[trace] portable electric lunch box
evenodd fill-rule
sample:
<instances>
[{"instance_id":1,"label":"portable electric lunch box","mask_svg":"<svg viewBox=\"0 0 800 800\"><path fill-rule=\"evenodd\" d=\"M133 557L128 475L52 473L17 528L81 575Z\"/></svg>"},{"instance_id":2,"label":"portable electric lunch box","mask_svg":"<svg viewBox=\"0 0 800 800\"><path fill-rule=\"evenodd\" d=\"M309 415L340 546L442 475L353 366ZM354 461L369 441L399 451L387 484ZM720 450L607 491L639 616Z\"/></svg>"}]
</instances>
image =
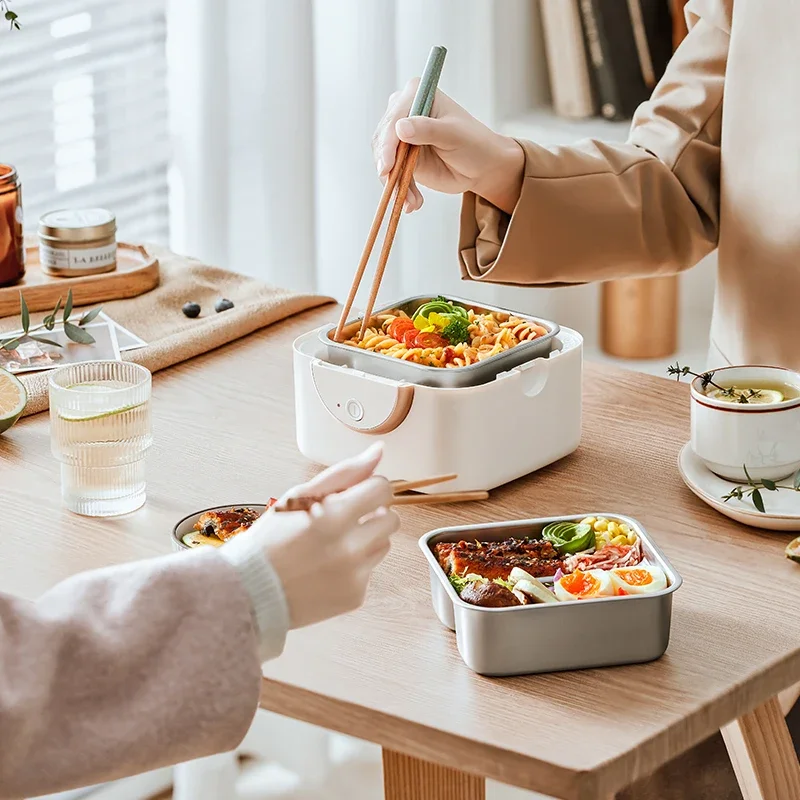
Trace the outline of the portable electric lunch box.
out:
<instances>
[{"instance_id":1,"label":"portable electric lunch box","mask_svg":"<svg viewBox=\"0 0 800 800\"><path fill-rule=\"evenodd\" d=\"M328 350L320 335L328 326L301 335L293 344L297 448L310 460L325 465L356 455L378 438L385 442L381 473L389 479L417 480L435 474L458 473L458 479L447 483L448 491L491 489L539 469L577 450L581 436L582 337L576 331L561 327L543 354L511 367L479 385L449 388L421 385L330 362ZM429 492L441 491L441 487L430 487ZM439 371L457 372L461 367Z\"/></svg>"}]
</instances>

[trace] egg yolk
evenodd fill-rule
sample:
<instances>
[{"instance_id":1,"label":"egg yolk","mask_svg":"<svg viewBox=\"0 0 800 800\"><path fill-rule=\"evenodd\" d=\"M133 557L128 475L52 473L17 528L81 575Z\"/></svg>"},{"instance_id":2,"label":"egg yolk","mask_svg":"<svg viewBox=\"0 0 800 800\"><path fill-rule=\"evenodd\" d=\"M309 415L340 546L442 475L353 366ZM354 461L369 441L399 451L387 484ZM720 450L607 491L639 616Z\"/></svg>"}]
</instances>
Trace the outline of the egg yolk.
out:
<instances>
[{"instance_id":1,"label":"egg yolk","mask_svg":"<svg viewBox=\"0 0 800 800\"><path fill-rule=\"evenodd\" d=\"M576 597L584 597L596 594L600 588L600 582L593 576L587 572L577 571L567 575L563 576L560 581L562 587L570 594Z\"/></svg>"},{"instance_id":2,"label":"egg yolk","mask_svg":"<svg viewBox=\"0 0 800 800\"><path fill-rule=\"evenodd\" d=\"M645 586L653 582L653 577L647 570L639 569L632 569L628 570L617 572L619 579L632 586Z\"/></svg>"}]
</instances>

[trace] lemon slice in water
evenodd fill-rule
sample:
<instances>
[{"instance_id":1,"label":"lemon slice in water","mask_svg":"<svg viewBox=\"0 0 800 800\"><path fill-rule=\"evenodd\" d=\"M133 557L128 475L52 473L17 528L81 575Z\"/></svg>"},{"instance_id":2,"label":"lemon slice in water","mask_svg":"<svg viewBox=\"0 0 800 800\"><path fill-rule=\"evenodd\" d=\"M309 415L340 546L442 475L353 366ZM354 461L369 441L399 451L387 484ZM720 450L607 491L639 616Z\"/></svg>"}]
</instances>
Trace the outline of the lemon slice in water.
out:
<instances>
[{"instance_id":1,"label":"lemon slice in water","mask_svg":"<svg viewBox=\"0 0 800 800\"><path fill-rule=\"evenodd\" d=\"M712 398L733 403L740 403L742 395L747 395L747 404L770 404L782 402L784 400L784 396L780 391L772 389L759 389L754 396L750 396L752 390L733 387L732 394L727 390L714 389L709 395Z\"/></svg>"},{"instance_id":2,"label":"lemon slice in water","mask_svg":"<svg viewBox=\"0 0 800 800\"><path fill-rule=\"evenodd\" d=\"M21 415L27 402L27 393L21 381L10 373L0 368L0 434L11 428Z\"/></svg>"}]
</instances>

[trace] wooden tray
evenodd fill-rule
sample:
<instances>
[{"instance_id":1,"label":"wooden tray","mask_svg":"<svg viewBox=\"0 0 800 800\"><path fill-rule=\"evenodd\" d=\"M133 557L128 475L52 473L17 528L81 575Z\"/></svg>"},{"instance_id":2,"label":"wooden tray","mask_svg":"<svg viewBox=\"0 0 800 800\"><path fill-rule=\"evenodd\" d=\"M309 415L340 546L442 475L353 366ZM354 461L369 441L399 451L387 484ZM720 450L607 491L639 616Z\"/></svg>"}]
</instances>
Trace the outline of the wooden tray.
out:
<instances>
[{"instance_id":1,"label":"wooden tray","mask_svg":"<svg viewBox=\"0 0 800 800\"><path fill-rule=\"evenodd\" d=\"M59 297L66 299L68 291L72 289L74 306L83 306L116 299L134 297L155 288L159 282L159 264L157 259L149 254L144 247L120 242L117 247L117 267L115 271L101 274L77 277L52 277L43 272L40 265L38 246L26 246L26 274L24 280L12 286L0 288L0 318L18 315L20 310L19 293L23 293L30 312L52 310Z\"/></svg>"}]
</instances>

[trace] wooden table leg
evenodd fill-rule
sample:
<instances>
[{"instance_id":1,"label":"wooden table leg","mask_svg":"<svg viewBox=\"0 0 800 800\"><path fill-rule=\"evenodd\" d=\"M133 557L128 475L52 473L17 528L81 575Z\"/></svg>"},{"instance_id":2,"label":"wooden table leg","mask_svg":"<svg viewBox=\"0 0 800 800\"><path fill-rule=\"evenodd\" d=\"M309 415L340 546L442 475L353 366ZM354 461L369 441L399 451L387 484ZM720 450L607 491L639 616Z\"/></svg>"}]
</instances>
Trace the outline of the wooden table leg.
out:
<instances>
[{"instance_id":1,"label":"wooden table leg","mask_svg":"<svg viewBox=\"0 0 800 800\"><path fill-rule=\"evenodd\" d=\"M454 800L485 800L485 779L385 749L383 749L384 800Z\"/></svg>"},{"instance_id":2,"label":"wooden table leg","mask_svg":"<svg viewBox=\"0 0 800 800\"><path fill-rule=\"evenodd\" d=\"M776 696L753 711L724 727L722 733L744 800L787 800L791 798L800 798L800 767L779 700Z\"/></svg>"}]
</instances>

